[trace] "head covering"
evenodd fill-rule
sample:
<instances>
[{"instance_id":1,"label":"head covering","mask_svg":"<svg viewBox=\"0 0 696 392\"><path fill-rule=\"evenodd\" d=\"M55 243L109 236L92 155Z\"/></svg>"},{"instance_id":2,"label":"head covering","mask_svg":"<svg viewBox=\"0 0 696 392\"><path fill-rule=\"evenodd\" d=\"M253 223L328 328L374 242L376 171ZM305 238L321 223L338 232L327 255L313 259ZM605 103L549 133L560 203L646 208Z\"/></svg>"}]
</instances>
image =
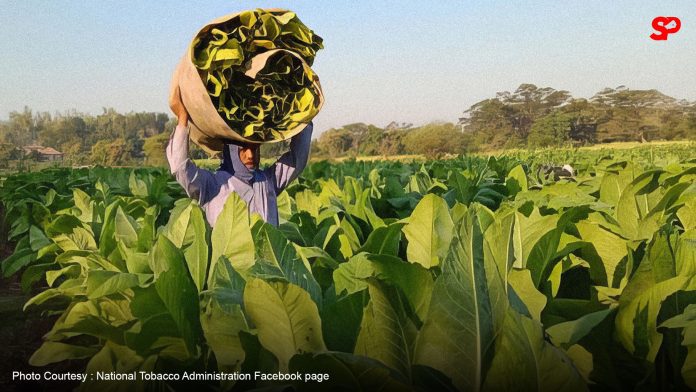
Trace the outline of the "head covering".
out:
<instances>
[{"instance_id":1,"label":"head covering","mask_svg":"<svg viewBox=\"0 0 696 392\"><path fill-rule=\"evenodd\" d=\"M225 144L223 151L223 159L219 168L218 171L225 171L247 184L251 183L254 178L254 170L248 168L241 160L239 156L239 151L242 147L236 144L231 144Z\"/></svg>"},{"instance_id":2,"label":"head covering","mask_svg":"<svg viewBox=\"0 0 696 392\"><path fill-rule=\"evenodd\" d=\"M269 181L270 177L266 176L262 170L256 169L255 170L247 168L242 162L239 156L239 152L242 146L230 143L225 145L223 149L223 159L218 171L224 171L231 174L231 189L239 195L247 204L250 212L259 213L264 220L274 225L278 226L278 214L276 198L276 189L273 181ZM211 222L211 226L215 224L214 220ZM221 204L218 208L222 209Z\"/></svg>"}]
</instances>

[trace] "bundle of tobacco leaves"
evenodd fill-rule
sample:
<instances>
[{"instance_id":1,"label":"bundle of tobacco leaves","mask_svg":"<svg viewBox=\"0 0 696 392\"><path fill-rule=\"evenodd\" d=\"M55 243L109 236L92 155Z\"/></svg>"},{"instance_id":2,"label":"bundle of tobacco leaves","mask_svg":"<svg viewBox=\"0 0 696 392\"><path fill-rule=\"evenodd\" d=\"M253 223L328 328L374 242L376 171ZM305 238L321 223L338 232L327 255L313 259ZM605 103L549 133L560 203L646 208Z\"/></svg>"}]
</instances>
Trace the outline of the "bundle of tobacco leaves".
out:
<instances>
[{"instance_id":1,"label":"bundle of tobacco leaves","mask_svg":"<svg viewBox=\"0 0 696 392\"><path fill-rule=\"evenodd\" d=\"M310 67L318 50L323 48L321 37L317 36L290 11L257 9L252 11L245 11L228 20L200 33L192 43L193 63L199 72L214 105L231 129L249 140L263 142L284 139L287 131L297 128L300 124L308 122L318 113L321 93L316 76ZM258 72L251 76L247 72L254 57L269 51L273 51Z\"/></svg>"}]
</instances>

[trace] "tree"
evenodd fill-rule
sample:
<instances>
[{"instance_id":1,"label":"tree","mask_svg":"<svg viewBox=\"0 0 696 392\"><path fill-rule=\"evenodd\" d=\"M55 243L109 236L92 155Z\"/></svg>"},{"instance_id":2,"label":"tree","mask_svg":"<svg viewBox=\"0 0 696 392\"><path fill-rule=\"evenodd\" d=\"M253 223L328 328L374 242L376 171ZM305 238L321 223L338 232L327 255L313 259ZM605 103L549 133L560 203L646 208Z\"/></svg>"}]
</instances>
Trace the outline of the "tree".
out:
<instances>
[{"instance_id":1,"label":"tree","mask_svg":"<svg viewBox=\"0 0 696 392\"><path fill-rule=\"evenodd\" d=\"M75 116L65 117L61 116L52 121L47 123L39 135L39 143L45 146L57 147L67 143L73 143L77 142L82 143L86 138L88 134L86 121L81 117Z\"/></svg>"},{"instance_id":2,"label":"tree","mask_svg":"<svg viewBox=\"0 0 696 392\"><path fill-rule=\"evenodd\" d=\"M329 129L322 134L319 139L319 145L322 151L326 152L332 159L347 154L353 145L353 138L351 132L343 128L338 129Z\"/></svg>"},{"instance_id":3,"label":"tree","mask_svg":"<svg viewBox=\"0 0 696 392\"><path fill-rule=\"evenodd\" d=\"M446 153L452 153L456 154L464 151L465 147L463 144L463 135L455 125L451 123L431 123L422 127L409 131L403 138L406 153L419 154L424 154L433 157Z\"/></svg>"},{"instance_id":4,"label":"tree","mask_svg":"<svg viewBox=\"0 0 696 392\"><path fill-rule=\"evenodd\" d=\"M572 119L570 131L568 136L571 141L581 144L592 143L596 142L598 121L601 116L601 113L596 104L591 103L585 99L571 99L567 104L558 109L558 112L568 116Z\"/></svg>"},{"instance_id":5,"label":"tree","mask_svg":"<svg viewBox=\"0 0 696 392\"><path fill-rule=\"evenodd\" d=\"M9 143L0 143L0 168L9 168L9 160L17 159L18 155L18 151L17 147Z\"/></svg>"},{"instance_id":6,"label":"tree","mask_svg":"<svg viewBox=\"0 0 696 392\"><path fill-rule=\"evenodd\" d=\"M372 125L369 125L366 131L362 136L360 143L356 148L360 155L368 156L372 156L377 155L381 153L381 146L384 141L386 135L384 130ZM395 132L400 132L398 131L392 131Z\"/></svg>"},{"instance_id":7,"label":"tree","mask_svg":"<svg viewBox=\"0 0 696 392\"><path fill-rule=\"evenodd\" d=\"M22 112L12 111L9 115L9 131L12 135L8 138L6 140L16 145L24 145L33 144L37 138L38 129L31 109L25 106Z\"/></svg>"},{"instance_id":8,"label":"tree","mask_svg":"<svg viewBox=\"0 0 696 392\"><path fill-rule=\"evenodd\" d=\"M112 141L99 141L92 147L90 159L92 163L108 166L115 166L132 163L128 154L128 146L125 140L121 138L119 138Z\"/></svg>"},{"instance_id":9,"label":"tree","mask_svg":"<svg viewBox=\"0 0 696 392\"><path fill-rule=\"evenodd\" d=\"M477 145L485 145L493 149L502 148L514 138L513 131L513 126L511 121L513 110L511 106L504 104L499 98L494 98L481 101L471 106L468 110L464 112L465 116L461 118L459 124L462 128L463 132L473 135L473 139Z\"/></svg>"},{"instance_id":10,"label":"tree","mask_svg":"<svg viewBox=\"0 0 696 392\"><path fill-rule=\"evenodd\" d=\"M310 155L315 158L321 157L325 157L325 153L321 148L319 144L318 139L314 139L311 141L310 150Z\"/></svg>"},{"instance_id":11,"label":"tree","mask_svg":"<svg viewBox=\"0 0 696 392\"><path fill-rule=\"evenodd\" d=\"M570 134L573 122L573 118L566 114L554 112L536 121L533 125L530 132L528 140L528 146L535 147L558 146L562 145L570 140Z\"/></svg>"},{"instance_id":12,"label":"tree","mask_svg":"<svg viewBox=\"0 0 696 392\"><path fill-rule=\"evenodd\" d=\"M72 140L64 143L60 145L61 152L64 154L63 159L64 164L72 165L79 164L84 162L86 158L82 151L82 144L80 140Z\"/></svg>"},{"instance_id":13,"label":"tree","mask_svg":"<svg viewBox=\"0 0 696 392\"><path fill-rule=\"evenodd\" d=\"M394 130L392 131L387 131L384 133L379 146L379 154L386 156L397 155L404 154L405 150L403 139L407 132L400 130Z\"/></svg>"},{"instance_id":14,"label":"tree","mask_svg":"<svg viewBox=\"0 0 696 392\"><path fill-rule=\"evenodd\" d=\"M533 84L522 84L512 93L506 91L497 93L495 98L483 100L473 105L464 112L459 124L464 132L474 134L471 138L475 144L482 145L494 149L518 146L525 143L535 121L569 102L571 98L570 94L564 90L558 90L548 87L540 88Z\"/></svg>"},{"instance_id":15,"label":"tree","mask_svg":"<svg viewBox=\"0 0 696 392\"><path fill-rule=\"evenodd\" d=\"M510 116L509 120L512 125L513 131L516 136L521 139L526 139L535 120L550 113L555 108L567 102L571 97L567 91L563 90L556 90L549 87L539 88L533 84L521 84L513 94L505 93L499 93L499 96L503 97L503 103L511 107Z\"/></svg>"},{"instance_id":16,"label":"tree","mask_svg":"<svg viewBox=\"0 0 696 392\"><path fill-rule=\"evenodd\" d=\"M167 162L166 154L165 150L169 140L169 135L166 133L161 133L145 139L143 149L145 156L145 164L150 166L167 167Z\"/></svg>"}]
</instances>

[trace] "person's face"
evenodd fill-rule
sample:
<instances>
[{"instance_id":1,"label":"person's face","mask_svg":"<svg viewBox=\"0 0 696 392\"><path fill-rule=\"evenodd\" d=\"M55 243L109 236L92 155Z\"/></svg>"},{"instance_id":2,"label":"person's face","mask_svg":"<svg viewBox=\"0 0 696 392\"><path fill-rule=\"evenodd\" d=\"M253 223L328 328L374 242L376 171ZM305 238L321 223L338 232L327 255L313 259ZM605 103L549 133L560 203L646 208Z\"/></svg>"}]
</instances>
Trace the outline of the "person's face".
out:
<instances>
[{"instance_id":1,"label":"person's face","mask_svg":"<svg viewBox=\"0 0 696 392\"><path fill-rule=\"evenodd\" d=\"M241 162L248 168L252 170L257 169L259 164L260 158L259 149L259 145L251 144L242 145L242 146L239 150L239 157Z\"/></svg>"}]
</instances>

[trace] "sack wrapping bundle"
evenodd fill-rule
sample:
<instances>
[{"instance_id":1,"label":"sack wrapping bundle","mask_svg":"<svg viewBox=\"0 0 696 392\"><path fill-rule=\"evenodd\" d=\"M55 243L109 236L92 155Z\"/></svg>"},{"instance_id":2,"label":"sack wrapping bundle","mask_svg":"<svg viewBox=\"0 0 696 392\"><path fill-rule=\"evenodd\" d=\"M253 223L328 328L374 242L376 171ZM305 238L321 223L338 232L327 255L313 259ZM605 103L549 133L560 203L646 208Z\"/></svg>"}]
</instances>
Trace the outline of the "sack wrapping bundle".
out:
<instances>
[{"instance_id":1,"label":"sack wrapping bundle","mask_svg":"<svg viewBox=\"0 0 696 392\"><path fill-rule=\"evenodd\" d=\"M316 52L322 48L322 39L300 21L294 12L278 9L258 9L229 15L211 21L196 34L174 74L171 86L171 95L179 87L183 103L189 113L191 127L190 138L210 154L221 151L225 143L232 140L248 142L266 143L284 140L300 132L319 111L323 103L323 95L318 77L311 68Z\"/></svg>"}]
</instances>

